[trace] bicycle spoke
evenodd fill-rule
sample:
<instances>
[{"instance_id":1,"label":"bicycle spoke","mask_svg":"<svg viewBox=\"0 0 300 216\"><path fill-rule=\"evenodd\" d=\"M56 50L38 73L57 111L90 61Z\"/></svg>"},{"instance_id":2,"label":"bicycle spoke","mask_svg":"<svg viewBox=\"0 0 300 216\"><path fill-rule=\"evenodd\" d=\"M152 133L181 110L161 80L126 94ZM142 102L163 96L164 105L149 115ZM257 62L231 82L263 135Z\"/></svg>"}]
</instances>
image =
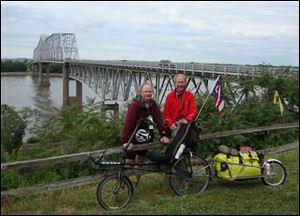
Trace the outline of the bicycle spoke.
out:
<instances>
[{"instance_id":1,"label":"bicycle spoke","mask_svg":"<svg viewBox=\"0 0 300 216\"><path fill-rule=\"evenodd\" d=\"M210 171L206 161L198 155L196 154L193 156L185 156L181 158L176 162L172 168L170 177L169 178L169 182L172 189L177 195L181 195L191 193L199 193L205 190L208 184Z\"/></svg>"},{"instance_id":2,"label":"bicycle spoke","mask_svg":"<svg viewBox=\"0 0 300 216\"><path fill-rule=\"evenodd\" d=\"M124 207L128 204L131 199L133 192L133 187L128 177L123 176L120 180L118 174L114 174L112 175L107 177L100 182L97 191L97 198L99 203L103 208L108 209L119 209Z\"/></svg>"}]
</instances>

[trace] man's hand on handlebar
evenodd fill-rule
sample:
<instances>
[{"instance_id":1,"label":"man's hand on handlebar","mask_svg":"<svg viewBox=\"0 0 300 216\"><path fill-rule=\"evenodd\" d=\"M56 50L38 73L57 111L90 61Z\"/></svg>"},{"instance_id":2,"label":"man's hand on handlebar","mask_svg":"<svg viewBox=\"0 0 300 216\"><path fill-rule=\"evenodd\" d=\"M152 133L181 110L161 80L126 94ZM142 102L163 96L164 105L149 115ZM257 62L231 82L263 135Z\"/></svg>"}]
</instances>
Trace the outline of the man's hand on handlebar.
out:
<instances>
[{"instance_id":1,"label":"man's hand on handlebar","mask_svg":"<svg viewBox=\"0 0 300 216\"><path fill-rule=\"evenodd\" d=\"M190 122L184 118L181 119L177 121L177 122L172 124L170 127L170 128L172 131L176 130L179 125L182 124L187 124Z\"/></svg>"},{"instance_id":2,"label":"man's hand on handlebar","mask_svg":"<svg viewBox=\"0 0 300 216\"><path fill-rule=\"evenodd\" d=\"M163 136L162 138L161 136L160 142L163 144L169 144L170 142L169 138L165 136Z\"/></svg>"},{"instance_id":3,"label":"man's hand on handlebar","mask_svg":"<svg viewBox=\"0 0 300 216\"><path fill-rule=\"evenodd\" d=\"M184 118L183 118L178 121L183 124L188 124L188 120Z\"/></svg>"},{"instance_id":4,"label":"man's hand on handlebar","mask_svg":"<svg viewBox=\"0 0 300 216\"><path fill-rule=\"evenodd\" d=\"M125 150L130 151L134 148L134 145L131 143L127 144L129 143L124 143L123 146Z\"/></svg>"},{"instance_id":5,"label":"man's hand on handlebar","mask_svg":"<svg viewBox=\"0 0 300 216\"><path fill-rule=\"evenodd\" d=\"M177 127L176 124L176 123L173 123L170 127L170 128L173 132L174 129L175 131Z\"/></svg>"}]
</instances>

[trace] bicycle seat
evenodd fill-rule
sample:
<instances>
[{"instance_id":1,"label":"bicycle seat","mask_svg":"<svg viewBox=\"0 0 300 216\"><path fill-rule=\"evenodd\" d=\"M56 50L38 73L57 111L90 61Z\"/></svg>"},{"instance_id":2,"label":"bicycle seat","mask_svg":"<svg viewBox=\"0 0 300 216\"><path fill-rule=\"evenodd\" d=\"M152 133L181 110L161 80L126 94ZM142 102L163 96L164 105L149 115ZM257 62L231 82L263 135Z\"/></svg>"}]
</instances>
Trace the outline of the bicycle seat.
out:
<instances>
[{"instance_id":1,"label":"bicycle seat","mask_svg":"<svg viewBox=\"0 0 300 216\"><path fill-rule=\"evenodd\" d=\"M160 154L155 152L148 151L145 156L152 161L162 163L169 163L174 157L180 145L180 144L185 143L186 147L190 147L196 143L195 136L197 140L199 135L198 130L196 126L194 121L191 122L187 124L181 124L180 129L179 127L178 131L175 136L167 146L166 150L164 154Z\"/></svg>"}]
</instances>

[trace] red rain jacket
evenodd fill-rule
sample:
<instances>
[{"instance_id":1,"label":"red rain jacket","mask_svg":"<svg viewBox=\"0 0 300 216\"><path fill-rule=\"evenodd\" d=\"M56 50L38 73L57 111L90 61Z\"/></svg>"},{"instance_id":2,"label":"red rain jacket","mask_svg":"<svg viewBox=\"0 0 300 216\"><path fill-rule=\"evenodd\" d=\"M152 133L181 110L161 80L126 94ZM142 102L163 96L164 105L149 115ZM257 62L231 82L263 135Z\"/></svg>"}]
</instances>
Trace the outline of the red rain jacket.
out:
<instances>
[{"instance_id":1,"label":"red rain jacket","mask_svg":"<svg viewBox=\"0 0 300 216\"><path fill-rule=\"evenodd\" d=\"M177 92L176 94L176 88L175 90L171 92L168 94L164 105L163 116L167 124L167 127L169 127L174 123L176 122L176 118L181 116L188 120L189 121L193 120L193 119L196 114L196 107L193 94L189 91L184 90L179 96Z\"/></svg>"}]
</instances>

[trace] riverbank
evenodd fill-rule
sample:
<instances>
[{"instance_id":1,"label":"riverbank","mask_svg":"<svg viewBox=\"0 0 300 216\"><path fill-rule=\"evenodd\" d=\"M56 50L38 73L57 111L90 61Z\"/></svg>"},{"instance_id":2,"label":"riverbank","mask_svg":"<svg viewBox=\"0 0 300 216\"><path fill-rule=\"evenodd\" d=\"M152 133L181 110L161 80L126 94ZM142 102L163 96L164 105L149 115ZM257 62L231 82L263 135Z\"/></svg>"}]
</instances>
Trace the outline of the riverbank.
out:
<instances>
[{"instance_id":1,"label":"riverbank","mask_svg":"<svg viewBox=\"0 0 300 216\"><path fill-rule=\"evenodd\" d=\"M33 76L33 71L27 71L25 72L1 72L1 76ZM50 77L62 77L62 73L50 73Z\"/></svg>"}]
</instances>

